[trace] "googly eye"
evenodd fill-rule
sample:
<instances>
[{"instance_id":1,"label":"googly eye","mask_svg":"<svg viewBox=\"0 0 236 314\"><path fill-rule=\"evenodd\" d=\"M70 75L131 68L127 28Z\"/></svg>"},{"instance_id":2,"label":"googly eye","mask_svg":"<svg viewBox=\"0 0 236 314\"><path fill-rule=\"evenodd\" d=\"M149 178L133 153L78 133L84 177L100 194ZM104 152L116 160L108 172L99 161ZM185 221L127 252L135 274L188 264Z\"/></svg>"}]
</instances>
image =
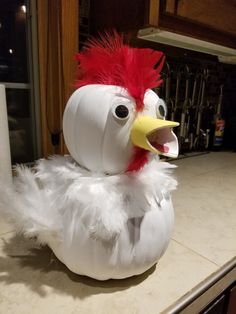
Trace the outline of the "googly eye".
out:
<instances>
[{"instance_id":1,"label":"googly eye","mask_svg":"<svg viewBox=\"0 0 236 314\"><path fill-rule=\"evenodd\" d=\"M115 116L119 119L127 119L129 116L129 108L127 106L123 105L119 105L114 108L114 112Z\"/></svg>"},{"instance_id":2,"label":"googly eye","mask_svg":"<svg viewBox=\"0 0 236 314\"><path fill-rule=\"evenodd\" d=\"M159 99L156 108L157 106L157 117L161 119L165 119L165 118L167 115L167 107L165 103L162 99Z\"/></svg>"}]
</instances>

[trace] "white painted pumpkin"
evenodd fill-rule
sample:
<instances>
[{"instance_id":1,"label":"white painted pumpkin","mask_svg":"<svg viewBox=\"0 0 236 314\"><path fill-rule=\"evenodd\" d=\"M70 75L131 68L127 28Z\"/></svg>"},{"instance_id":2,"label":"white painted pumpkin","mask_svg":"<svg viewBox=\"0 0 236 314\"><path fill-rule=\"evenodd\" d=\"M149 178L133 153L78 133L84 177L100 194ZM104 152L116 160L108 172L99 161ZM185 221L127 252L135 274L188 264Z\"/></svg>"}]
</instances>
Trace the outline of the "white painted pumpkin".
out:
<instances>
[{"instance_id":1,"label":"white painted pumpkin","mask_svg":"<svg viewBox=\"0 0 236 314\"><path fill-rule=\"evenodd\" d=\"M140 113L136 113L135 101L127 92L124 88L118 86L93 84L95 85L87 85L75 91L69 100L64 112L63 125L63 131L66 144L71 155L80 165L92 171L107 173L111 174L125 171L132 156L133 150L133 145L131 142L131 129L135 119L139 116L147 116L161 119L165 118L159 112L160 105L163 112L167 111L165 105L153 91L149 90L145 93L144 100L144 110ZM168 127L166 135L169 141L170 152L164 155L177 157L178 151L178 146L176 138L173 132L169 131L169 126L175 126L178 124L171 122L167 122L164 131ZM121 105L125 106L129 112L125 118L119 118L116 114L116 108ZM166 140L163 133L162 138Z\"/></svg>"}]
</instances>

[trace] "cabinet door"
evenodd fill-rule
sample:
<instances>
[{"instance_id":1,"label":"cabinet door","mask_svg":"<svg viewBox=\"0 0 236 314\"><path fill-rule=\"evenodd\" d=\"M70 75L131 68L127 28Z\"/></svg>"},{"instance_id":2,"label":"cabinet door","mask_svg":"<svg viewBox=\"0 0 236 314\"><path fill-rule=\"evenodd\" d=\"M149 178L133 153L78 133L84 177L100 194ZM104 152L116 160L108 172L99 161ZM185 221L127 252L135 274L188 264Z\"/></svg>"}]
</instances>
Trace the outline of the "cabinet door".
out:
<instances>
[{"instance_id":1,"label":"cabinet door","mask_svg":"<svg viewBox=\"0 0 236 314\"><path fill-rule=\"evenodd\" d=\"M213 304L212 304L206 309L201 312L201 314L224 314L225 295L223 295L221 296L215 300Z\"/></svg>"},{"instance_id":2,"label":"cabinet door","mask_svg":"<svg viewBox=\"0 0 236 314\"><path fill-rule=\"evenodd\" d=\"M227 314L235 314L236 312L236 284L230 291L229 301Z\"/></svg>"},{"instance_id":3,"label":"cabinet door","mask_svg":"<svg viewBox=\"0 0 236 314\"><path fill-rule=\"evenodd\" d=\"M166 0L166 11L170 13L197 23L201 23L207 27L211 27L215 29L229 33L236 34L236 18L235 20L236 12L236 7L235 2L231 1L219 0L210 0L204 1L200 0L180 0L176 1L170 0Z\"/></svg>"},{"instance_id":4,"label":"cabinet door","mask_svg":"<svg viewBox=\"0 0 236 314\"><path fill-rule=\"evenodd\" d=\"M158 17L155 19L159 21L153 24L158 27L186 35L223 45L236 48L236 21L235 17L236 13L236 6L234 1L212 0L190 0L192 1L184 0L149 0L151 4L153 1L154 3L158 2L160 4ZM154 6L150 6L151 9Z\"/></svg>"}]
</instances>

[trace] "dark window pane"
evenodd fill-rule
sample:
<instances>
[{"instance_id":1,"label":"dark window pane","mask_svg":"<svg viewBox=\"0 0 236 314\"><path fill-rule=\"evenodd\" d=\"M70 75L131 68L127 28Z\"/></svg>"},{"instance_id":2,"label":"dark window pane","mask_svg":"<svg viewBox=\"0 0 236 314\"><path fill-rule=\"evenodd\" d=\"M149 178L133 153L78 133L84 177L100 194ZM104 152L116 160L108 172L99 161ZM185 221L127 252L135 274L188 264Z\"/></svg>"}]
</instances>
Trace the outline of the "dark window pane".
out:
<instances>
[{"instance_id":1,"label":"dark window pane","mask_svg":"<svg viewBox=\"0 0 236 314\"><path fill-rule=\"evenodd\" d=\"M5 82L28 82L27 58L26 31L26 5L25 1L19 0L1 0L0 7L0 81Z\"/></svg>"},{"instance_id":2,"label":"dark window pane","mask_svg":"<svg viewBox=\"0 0 236 314\"><path fill-rule=\"evenodd\" d=\"M28 1L24 0L0 0L0 81L6 84L6 93L10 142L12 163L32 162L35 158L35 120L32 114L34 111L34 105L32 102L31 88L32 88L29 75L29 64L31 67L29 60L29 52L31 48L28 44L28 39L27 32L30 21L27 17L27 5Z\"/></svg>"},{"instance_id":3,"label":"dark window pane","mask_svg":"<svg viewBox=\"0 0 236 314\"><path fill-rule=\"evenodd\" d=\"M29 90L27 89L7 89L6 90L8 117L10 140L11 151L12 163L30 162L34 159L33 140L33 131L32 118L30 113Z\"/></svg>"}]
</instances>

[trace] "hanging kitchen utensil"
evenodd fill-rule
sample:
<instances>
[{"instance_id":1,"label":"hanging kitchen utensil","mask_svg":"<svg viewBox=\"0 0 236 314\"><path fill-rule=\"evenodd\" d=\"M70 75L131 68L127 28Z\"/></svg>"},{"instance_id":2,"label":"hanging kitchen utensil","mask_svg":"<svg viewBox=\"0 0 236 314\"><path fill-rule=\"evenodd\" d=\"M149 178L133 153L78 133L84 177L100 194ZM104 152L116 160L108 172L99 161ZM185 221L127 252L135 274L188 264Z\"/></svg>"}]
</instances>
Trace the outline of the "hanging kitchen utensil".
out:
<instances>
[{"instance_id":1,"label":"hanging kitchen utensil","mask_svg":"<svg viewBox=\"0 0 236 314\"><path fill-rule=\"evenodd\" d=\"M201 127L202 121L202 117L205 101L205 92L206 82L208 78L209 74L209 70L204 68L201 82L200 97L200 102L196 112L197 112L197 119L196 132L196 136L194 142L194 149L201 149L205 147L206 135L206 134L202 128Z\"/></svg>"},{"instance_id":2,"label":"hanging kitchen utensil","mask_svg":"<svg viewBox=\"0 0 236 314\"><path fill-rule=\"evenodd\" d=\"M194 80L193 85L192 94L190 102L189 113L189 150L192 150L193 148L194 140L194 136L196 129L196 121L195 114L197 106L197 88L199 85L199 91L201 87L201 76L198 70L197 73L194 73Z\"/></svg>"},{"instance_id":3,"label":"hanging kitchen utensil","mask_svg":"<svg viewBox=\"0 0 236 314\"><path fill-rule=\"evenodd\" d=\"M180 83L182 74L182 70L180 67L177 72L176 78L176 82L175 97L174 105L172 107L171 112L171 116L170 120L174 121L176 117L174 116L176 116L176 112L179 105L179 97L180 87Z\"/></svg>"},{"instance_id":4,"label":"hanging kitchen utensil","mask_svg":"<svg viewBox=\"0 0 236 314\"><path fill-rule=\"evenodd\" d=\"M166 106L168 110L168 112L172 112L172 102L170 97L171 77L171 71L170 66L168 62L166 62L165 65L166 69L165 76L165 100Z\"/></svg>"},{"instance_id":5,"label":"hanging kitchen utensil","mask_svg":"<svg viewBox=\"0 0 236 314\"><path fill-rule=\"evenodd\" d=\"M190 121L189 112L190 100L189 96L190 76L190 71L188 65L185 65L184 69L185 81L185 91L184 100L181 113L180 127L180 131L179 135L180 139L179 140L180 150L185 150L189 148L189 125Z\"/></svg>"}]
</instances>

